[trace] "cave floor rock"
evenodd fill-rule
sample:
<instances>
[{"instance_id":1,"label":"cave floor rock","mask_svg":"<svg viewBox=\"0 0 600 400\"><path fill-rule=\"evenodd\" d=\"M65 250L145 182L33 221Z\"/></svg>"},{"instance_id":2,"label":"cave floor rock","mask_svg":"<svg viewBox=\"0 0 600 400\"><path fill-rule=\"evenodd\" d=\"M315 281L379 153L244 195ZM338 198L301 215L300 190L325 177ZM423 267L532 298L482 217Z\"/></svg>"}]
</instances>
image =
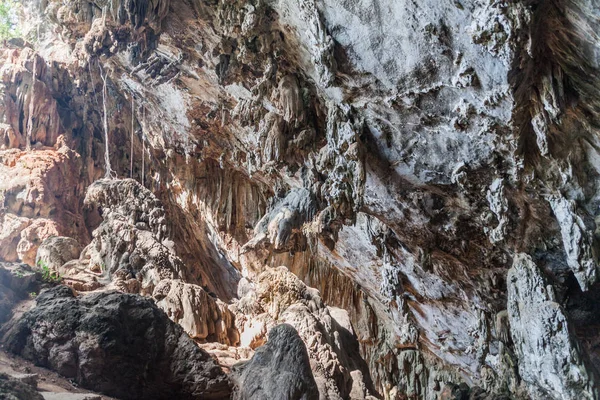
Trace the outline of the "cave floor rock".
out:
<instances>
[{"instance_id":1,"label":"cave floor rock","mask_svg":"<svg viewBox=\"0 0 600 400\"><path fill-rule=\"evenodd\" d=\"M36 366L31 362L7 352L0 348L0 374L5 374L9 376L20 380L25 376L34 376L33 380L36 390L47 400L119 400L119 399L100 394L94 393L74 386L72 382L58 374L48 369Z\"/></svg>"}]
</instances>

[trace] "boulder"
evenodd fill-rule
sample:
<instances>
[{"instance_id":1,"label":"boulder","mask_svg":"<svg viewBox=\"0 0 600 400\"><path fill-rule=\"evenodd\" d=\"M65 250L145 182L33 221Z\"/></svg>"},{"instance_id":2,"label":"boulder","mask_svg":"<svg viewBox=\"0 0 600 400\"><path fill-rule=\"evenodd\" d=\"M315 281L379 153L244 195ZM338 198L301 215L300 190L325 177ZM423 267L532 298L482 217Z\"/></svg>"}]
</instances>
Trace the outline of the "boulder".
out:
<instances>
[{"instance_id":1,"label":"boulder","mask_svg":"<svg viewBox=\"0 0 600 400\"><path fill-rule=\"evenodd\" d=\"M9 319L12 309L17 302L26 298L32 292L37 291L37 287L36 276L32 269L27 264L11 263L4 263L0 262L0 324Z\"/></svg>"},{"instance_id":2,"label":"boulder","mask_svg":"<svg viewBox=\"0 0 600 400\"><path fill-rule=\"evenodd\" d=\"M270 331L268 342L257 350L254 355L249 361L235 365L233 369L233 378L238 386L233 398L240 400L260 399L265 400L319 400L319 391L310 367L310 362L306 348L297 332L291 325L283 324L277 326Z\"/></svg>"},{"instance_id":3,"label":"boulder","mask_svg":"<svg viewBox=\"0 0 600 400\"><path fill-rule=\"evenodd\" d=\"M44 265L53 270L58 270L63 265L69 261L79 258L81 251L81 247L75 239L67 237L55 236L44 240L38 249L35 260L37 266Z\"/></svg>"},{"instance_id":4,"label":"boulder","mask_svg":"<svg viewBox=\"0 0 600 400\"><path fill-rule=\"evenodd\" d=\"M184 332L180 326L172 322L152 301L141 296L114 292L102 292L76 298L71 289L65 286L58 286L43 292L38 296L36 307L26 313L19 319L9 323L2 340L7 350L75 381L81 387L119 398L134 399L219 399L228 397L231 391L229 379L205 351L201 350Z\"/></svg>"}]
</instances>

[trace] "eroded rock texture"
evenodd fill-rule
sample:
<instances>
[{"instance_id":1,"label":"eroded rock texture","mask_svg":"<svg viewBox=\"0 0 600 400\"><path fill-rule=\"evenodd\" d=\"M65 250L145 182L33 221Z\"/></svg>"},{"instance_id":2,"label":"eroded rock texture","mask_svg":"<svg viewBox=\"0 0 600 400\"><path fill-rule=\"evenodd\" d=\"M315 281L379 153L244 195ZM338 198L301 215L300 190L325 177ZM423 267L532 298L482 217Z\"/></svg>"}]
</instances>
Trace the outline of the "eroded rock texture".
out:
<instances>
[{"instance_id":1,"label":"eroded rock texture","mask_svg":"<svg viewBox=\"0 0 600 400\"><path fill-rule=\"evenodd\" d=\"M385 399L494 398L597 398L600 366L600 290L598 256L600 81L600 7L592 0L505 1L301 0L117 0L25 1L17 11L24 39L7 41L2 52L0 129L0 258L10 262L41 263L60 273L64 282L80 292L116 290L148 297L229 370L234 361L269 352L269 330L284 322L293 327L305 346L320 399L381 397Z\"/></svg>"},{"instance_id":2,"label":"eroded rock texture","mask_svg":"<svg viewBox=\"0 0 600 400\"><path fill-rule=\"evenodd\" d=\"M43 400L43 397L40 393L36 392L34 388L29 385L12 378L5 374L0 374L0 394L3 399L10 400Z\"/></svg>"},{"instance_id":3,"label":"eroded rock texture","mask_svg":"<svg viewBox=\"0 0 600 400\"><path fill-rule=\"evenodd\" d=\"M556 295L552 286L547 285L538 268L528 255L517 254L514 263L508 274L508 318L511 328L511 334L519 361L520 377L531 384L530 389L532 397L572 398L581 397L593 399L599 396L597 383L594 382L594 376L590 374L581 350L571 337L567 318L561 305L556 302Z\"/></svg>"},{"instance_id":4,"label":"eroded rock texture","mask_svg":"<svg viewBox=\"0 0 600 400\"><path fill-rule=\"evenodd\" d=\"M240 333L240 345L259 349L267 339L267 332L284 323L295 329L293 336L301 338L306 345L311 368L321 398L331 399L356 398L364 398L375 392L369 376L366 364L360 357L358 341L354 337L347 312L339 309L331 311L324 305L318 291L307 286L284 267L274 269L268 268L252 282L243 279L240 283L240 299L231 306L235 316L235 321ZM268 333L268 339L270 343L272 333ZM257 360L263 357L255 353Z\"/></svg>"},{"instance_id":5,"label":"eroded rock texture","mask_svg":"<svg viewBox=\"0 0 600 400\"><path fill-rule=\"evenodd\" d=\"M286 324L281 324L269 331L269 341L257 350L252 359L243 364L238 364L234 369L234 375L238 380L238 387L234 397L241 400L249 399L315 400L319 398L317 385L311 371L308 354L304 344L293 327Z\"/></svg>"},{"instance_id":6,"label":"eroded rock texture","mask_svg":"<svg viewBox=\"0 0 600 400\"><path fill-rule=\"evenodd\" d=\"M121 398L138 399L200 398L219 399L227 397L231 390L228 379L207 353L198 348L179 326L170 321L151 301L137 296L113 292L93 294L77 298L67 286L59 286L39 294L36 306L13 325L8 327L3 340L8 350L38 364L52 369L82 386Z\"/></svg>"},{"instance_id":7,"label":"eroded rock texture","mask_svg":"<svg viewBox=\"0 0 600 400\"><path fill-rule=\"evenodd\" d=\"M25 264L11 263L0 262L0 323L6 322L11 316L12 309L20 301L27 298L31 292L36 292L38 285L35 274L29 266Z\"/></svg>"}]
</instances>

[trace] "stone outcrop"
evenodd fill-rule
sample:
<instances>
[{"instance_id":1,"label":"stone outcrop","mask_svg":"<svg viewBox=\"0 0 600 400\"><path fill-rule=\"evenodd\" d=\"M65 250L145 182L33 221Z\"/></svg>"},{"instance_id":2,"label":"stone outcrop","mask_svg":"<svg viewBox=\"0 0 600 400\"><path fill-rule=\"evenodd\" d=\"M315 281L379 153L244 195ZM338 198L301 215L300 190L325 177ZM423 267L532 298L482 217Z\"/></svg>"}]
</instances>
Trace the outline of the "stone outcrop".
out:
<instances>
[{"instance_id":1,"label":"stone outcrop","mask_svg":"<svg viewBox=\"0 0 600 400\"><path fill-rule=\"evenodd\" d=\"M82 252L81 261L86 268L101 275L106 284L112 283L125 292L151 294L161 279L174 279L182 277L185 272L182 262L173 251L173 244L166 239L166 224L164 212L158 199L149 191L133 180L115 180L103 179L95 182L88 188L84 202L90 215L89 220L97 220L98 226L93 230L92 241Z\"/></svg>"},{"instance_id":2,"label":"stone outcrop","mask_svg":"<svg viewBox=\"0 0 600 400\"><path fill-rule=\"evenodd\" d=\"M594 399L600 396L597 378L585 359L578 344L573 340L570 327L563 308L557 301L554 289L547 284L539 268L527 254L517 254L512 267L508 273L508 317L511 335L519 361L519 373L522 379L527 382L531 397L536 398L548 397L566 399L580 397L578 398Z\"/></svg>"},{"instance_id":3,"label":"stone outcrop","mask_svg":"<svg viewBox=\"0 0 600 400\"><path fill-rule=\"evenodd\" d=\"M268 342L259 348L248 362L235 365L233 371L234 378L237 382L237 387L233 398L241 400L251 399L312 400L319 399L319 392L310 367L310 362L306 348L295 329L291 325L281 324L270 330Z\"/></svg>"},{"instance_id":4,"label":"stone outcrop","mask_svg":"<svg viewBox=\"0 0 600 400\"><path fill-rule=\"evenodd\" d=\"M320 399L341 399L351 397L357 399L365 399L373 390L364 361L360 358L358 344L350 325L343 326L333 317L316 290L308 287L284 267L272 269L268 268L253 281L244 280L239 284L240 299L231 306L240 335L241 346L261 349L261 345L271 338L267 332L282 323L289 324L306 345L311 368L318 390ZM344 323L348 319L343 310L338 310L337 315Z\"/></svg>"},{"instance_id":5,"label":"stone outcrop","mask_svg":"<svg viewBox=\"0 0 600 400\"><path fill-rule=\"evenodd\" d=\"M77 194L79 187L75 176L69 171L76 170L80 164L75 153L65 147L57 150L53 149L36 150L33 154L15 149L4 151L0 157L0 255L2 259L11 262L21 261L33 266L35 262L37 250L43 241L51 237L64 235L85 240L87 236Z\"/></svg>"},{"instance_id":6,"label":"stone outcrop","mask_svg":"<svg viewBox=\"0 0 600 400\"><path fill-rule=\"evenodd\" d=\"M0 117L2 121L0 128L2 142L0 146L5 149L10 148L30 148L34 146L54 146L61 132L60 121L57 103L52 94L52 89L45 81L52 72L48 69L44 59L29 48L21 50L7 50L3 57L4 61L0 74L3 96L3 101L0 107Z\"/></svg>"},{"instance_id":7,"label":"stone outcrop","mask_svg":"<svg viewBox=\"0 0 600 400\"><path fill-rule=\"evenodd\" d=\"M19 302L29 297L31 293L37 293L38 287L39 286L35 272L26 264L0 262L0 323L3 323L10 318L13 307Z\"/></svg>"},{"instance_id":8,"label":"stone outcrop","mask_svg":"<svg viewBox=\"0 0 600 400\"><path fill-rule=\"evenodd\" d=\"M83 387L120 398L139 399L195 398L220 399L228 396L231 390L229 380L208 354L202 350L186 335L181 327L174 323L151 301L140 296L113 292L104 292L75 298L71 289L65 286L58 286L41 293L36 300L37 306L6 327L3 341L6 349L39 365L52 369Z\"/></svg>"},{"instance_id":9,"label":"stone outcrop","mask_svg":"<svg viewBox=\"0 0 600 400\"><path fill-rule=\"evenodd\" d=\"M226 304L216 299L192 277L194 271L186 267L176 253L168 234L165 213L159 200L148 190L133 180L115 180L103 179L95 182L89 187L84 201L89 223L98 224L93 231L91 243L82 250L80 257L77 245L71 239L51 238L45 241L39 249L37 257L43 265L57 272L66 284L80 291L114 288L126 293L140 293L152 297L174 322L179 323L191 337L200 341L215 341L229 345L237 345L239 338L233 322L233 317Z\"/></svg>"}]
</instances>

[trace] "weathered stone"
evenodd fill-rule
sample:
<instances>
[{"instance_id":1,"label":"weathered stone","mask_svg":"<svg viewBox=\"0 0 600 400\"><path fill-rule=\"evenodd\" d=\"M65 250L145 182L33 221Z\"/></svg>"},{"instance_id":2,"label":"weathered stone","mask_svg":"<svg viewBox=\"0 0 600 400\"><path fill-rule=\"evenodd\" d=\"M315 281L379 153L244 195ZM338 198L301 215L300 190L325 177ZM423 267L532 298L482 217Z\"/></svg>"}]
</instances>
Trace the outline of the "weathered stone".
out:
<instances>
[{"instance_id":1,"label":"weathered stone","mask_svg":"<svg viewBox=\"0 0 600 400\"><path fill-rule=\"evenodd\" d=\"M269 339L266 344L258 348L252 358L247 362L233 366L233 375L237 385L233 398L241 400L257 399L306 400L315 400L319 398L319 394L316 383L310 368L310 362L306 348L295 329L291 325L283 324L275 327L269 332Z\"/></svg>"},{"instance_id":2,"label":"weathered stone","mask_svg":"<svg viewBox=\"0 0 600 400\"><path fill-rule=\"evenodd\" d=\"M575 398L594 399L600 396L593 370L586 365L585 359L571 333L566 315L560 304L556 302L556 295L553 288L547 284L541 272L529 255L517 254L508 275L508 312L511 334L519 361L519 374L526 383L532 398L570 399Z\"/></svg>"},{"instance_id":3,"label":"weathered stone","mask_svg":"<svg viewBox=\"0 0 600 400\"><path fill-rule=\"evenodd\" d=\"M82 387L117 397L136 399L165 399L177 396L183 399L201 398L214 399L226 397L231 389L227 378L206 352L202 350L151 301L138 296L113 292L106 292L75 298L71 290L64 285L42 292L37 298L37 306L9 325L3 339L6 349L75 381Z\"/></svg>"},{"instance_id":4,"label":"weathered stone","mask_svg":"<svg viewBox=\"0 0 600 400\"><path fill-rule=\"evenodd\" d=\"M254 282L248 283L243 297L231 306L235 316L235 321L240 334L240 345L258 349L267 339L267 331L281 323L286 323L295 329L307 348L310 364L321 399L338 399L347 398L351 392L355 392L356 399L363 399L374 391L364 364L358 355L358 343L356 337L336 321L323 303L317 291L307 286L284 267L273 269L267 269L256 278Z\"/></svg>"},{"instance_id":5,"label":"weathered stone","mask_svg":"<svg viewBox=\"0 0 600 400\"><path fill-rule=\"evenodd\" d=\"M79 244L75 239L66 237L50 237L42 242L37 251L35 264L38 266L42 265L52 270L57 270L67 262L79 258L81 252L81 248Z\"/></svg>"},{"instance_id":6,"label":"weathered stone","mask_svg":"<svg viewBox=\"0 0 600 400\"><path fill-rule=\"evenodd\" d=\"M6 374L0 372L0 398L7 400L42 400L44 399L40 393L36 392L33 387L10 377Z\"/></svg>"},{"instance_id":7,"label":"weathered stone","mask_svg":"<svg viewBox=\"0 0 600 400\"><path fill-rule=\"evenodd\" d=\"M18 302L27 298L30 294L37 291L38 285L36 274L27 264L7 263L0 262L0 324L9 319L13 308Z\"/></svg>"},{"instance_id":8,"label":"weathered stone","mask_svg":"<svg viewBox=\"0 0 600 400\"><path fill-rule=\"evenodd\" d=\"M221 302L216 301L203 289L199 286L185 283L179 280L162 280L153 292L153 297L156 301L158 306L175 322L179 324L192 338L202 341L217 342L229 345L237 345L239 341L239 336L233 324L233 316L227 307Z\"/></svg>"}]
</instances>

